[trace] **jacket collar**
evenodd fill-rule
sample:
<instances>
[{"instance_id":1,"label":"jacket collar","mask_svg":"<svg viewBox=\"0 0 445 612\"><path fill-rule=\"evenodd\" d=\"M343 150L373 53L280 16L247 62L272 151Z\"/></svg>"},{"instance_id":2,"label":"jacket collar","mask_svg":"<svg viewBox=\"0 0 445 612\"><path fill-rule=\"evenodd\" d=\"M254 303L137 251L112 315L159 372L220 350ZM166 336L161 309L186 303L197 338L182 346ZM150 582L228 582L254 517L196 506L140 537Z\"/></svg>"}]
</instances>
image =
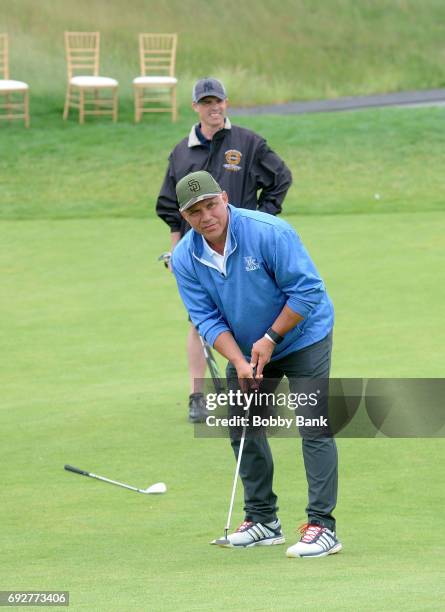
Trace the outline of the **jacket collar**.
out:
<instances>
[{"instance_id":1,"label":"jacket collar","mask_svg":"<svg viewBox=\"0 0 445 612\"><path fill-rule=\"evenodd\" d=\"M189 134L188 141L188 147L190 148L198 146L202 146L202 144L199 140L196 135L195 128L196 124L194 125L193 125ZM230 130L232 126L231 125L230 119L226 116L225 121L224 128L222 129L229 130Z\"/></svg>"}]
</instances>

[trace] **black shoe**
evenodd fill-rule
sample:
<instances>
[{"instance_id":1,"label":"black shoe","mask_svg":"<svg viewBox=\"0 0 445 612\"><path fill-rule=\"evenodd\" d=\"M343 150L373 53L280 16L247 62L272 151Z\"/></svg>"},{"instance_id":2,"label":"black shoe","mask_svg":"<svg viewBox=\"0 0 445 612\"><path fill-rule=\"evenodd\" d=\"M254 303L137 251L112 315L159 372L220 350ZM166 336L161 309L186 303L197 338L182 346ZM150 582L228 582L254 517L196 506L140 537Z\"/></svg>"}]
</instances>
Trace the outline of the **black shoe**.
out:
<instances>
[{"instance_id":1,"label":"black shoe","mask_svg":"<svg viewBox=\"0 0 445 612\"><path fill-rule=\"evenodd\" d=\"M192 393L189 397L189 421L192 423L196 423L205 422L208 413L203 393Z\"/></svg>"}]
</instances>

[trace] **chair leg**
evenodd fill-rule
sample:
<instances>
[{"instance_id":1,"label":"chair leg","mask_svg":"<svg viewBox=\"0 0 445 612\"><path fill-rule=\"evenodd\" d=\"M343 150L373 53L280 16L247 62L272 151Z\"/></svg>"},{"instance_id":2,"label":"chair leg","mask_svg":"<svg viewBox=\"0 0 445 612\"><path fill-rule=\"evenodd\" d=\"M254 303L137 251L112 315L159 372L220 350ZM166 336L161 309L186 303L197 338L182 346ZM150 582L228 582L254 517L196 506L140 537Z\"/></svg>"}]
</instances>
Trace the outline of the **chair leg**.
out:
<instances>
[{"instance_id":1,"label":"chair leg","mask_svg":"<svg viewBox=\"0 0 445 612\"><path fill-rule=\"evenodd\" d=\"M25 127L29 129L30 124L29 105L29 90L24 91L24 107L25 123Z\"/></svg>"},{"instance_id":2,"label":"chair leg","mask_svg":"<svg viewBox=\"0 0 445 612\"><path fill-rule=\"evenodd\" d=\"M140 121L139 108L138 88L134 86L134 110L135 116L134 114L135 120L134 118L136 124Z\"/></svg>"},{"instance_id":3,"label":"chair leg","mask_svg":"<svg viewBox=\"0 0 445 612\"><path fill-rule=\"evenodd\" d=\"M176 122L177 118L177 108L176 91L176 87L175 85L172 89L171 97L172 109L172 122Z\"/></svg>"},{"instance_id":4,"label":"chair leg","mask_svg":"<svg viewBox=\"0 0 445 612\"><path fill-rule=\"evenodd\" d=\"M79 122L80 124L84 124L85 103L84 90L80 88L80 94L79 99L80 97L79 104Z\"/></svg>"},{"instance_id":5,"label":"chair leg","mask_svg":"<svg viewBox=\"0 0 445 612\"><path fill-rule=\"evenodd\" d=\"M118 116L118 91L117 87L113 89L113 122L117 122Z\"/></svg>"},{"instance_id":6,"label":"chair leg","mask_svg":"<svg viewBox=\"0 0 445 612\"><path fill-rule=\"evenodd\" d=\"M63 116L63 120L66 120L68 117L70 105L71 88L68 85L65 100L65 102Z\"/></svg>"},{"instance_id":7,"label":"chair leg","mask_svg":"<svg viewBox=\"0 0 445 612\"><path fill-rule=\"evenodd\" d=\"M5 106L7 121L11 121L12 117L11 115L11 111L10 94L8 93L6 93L5 98Z\"/></svg>"}]
</instances>

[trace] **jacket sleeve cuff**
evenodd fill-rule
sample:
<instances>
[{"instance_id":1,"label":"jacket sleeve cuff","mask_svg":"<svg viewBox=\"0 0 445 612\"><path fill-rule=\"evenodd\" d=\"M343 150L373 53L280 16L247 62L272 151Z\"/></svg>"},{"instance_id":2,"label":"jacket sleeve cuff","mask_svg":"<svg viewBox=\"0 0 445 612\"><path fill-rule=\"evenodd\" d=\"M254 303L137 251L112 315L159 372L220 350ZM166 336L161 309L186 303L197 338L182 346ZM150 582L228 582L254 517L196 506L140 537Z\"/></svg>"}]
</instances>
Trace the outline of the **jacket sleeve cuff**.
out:
<instances>
[{"instance_id":1,"label":"jacket sleeve cuff","mask_svg":"<svg viewBox=\"0 0 445 612\"><path fill-rule=\"evenodd\" d=\"M286 305L297 314L304 318L308 318L307 317L313 308L310 307L302 301L294 297L290 297L287 302Z\"/></svg>"},{"instance_id":2,"label":"jacket sleeve cuff","mask_svg":"<svg viewBox=\"0 0 445 612\"><path fill-rule=\"evenodd\" d=\"M274 215L279 214L281 211L281 206L274 203L275 202L267 201L263 201L258 207L258 211L268 213Z\"/></svg>"},{"instance_id":3,"label":"jacket sleeve cuff","mask_svg":"<svg viewBox=\"0 0 445 612\"><path fill-rule=\"evenodd\" d=\"M205 331L200 329L200 334L202 330L202 334L209 345L213 347L216 340L218 336L222 333L230 330L226 324L219 322L219 323L212 325L209 329Z\"/></svg>"}]
</instances>

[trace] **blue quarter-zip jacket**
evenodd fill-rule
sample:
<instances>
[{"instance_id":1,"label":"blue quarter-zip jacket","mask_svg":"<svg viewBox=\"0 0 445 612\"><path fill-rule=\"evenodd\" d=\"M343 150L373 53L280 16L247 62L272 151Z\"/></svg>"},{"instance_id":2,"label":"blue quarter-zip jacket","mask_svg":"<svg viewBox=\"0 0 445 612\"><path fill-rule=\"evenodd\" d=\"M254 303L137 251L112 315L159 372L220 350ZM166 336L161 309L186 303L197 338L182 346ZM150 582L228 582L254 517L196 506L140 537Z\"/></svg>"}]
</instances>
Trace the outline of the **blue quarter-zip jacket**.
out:
<instances>
[{"instance_id":1,"label":"blue quarter-zip jacket","mask_svg":"<svg viewBox=\"0 0 445 612\"><path fill-rule=\"evenodd\" d=\"M272 360L279 359L292 352L299 350L324 338L332 329L334 317L333 307L322 280L295 230L287 222L264 213L229 206L230 219L229 230L230 246L225 276L206 258L202 236L194 230L189 231L177 245L173 252L172 265L182 299L194 325L212 347L218 335L225 331L231 332L244 355L249 359L253 343L260 339L277 318L285 304L305 319L285 335L284 341L275 347Z\"/></svg>"}]
</instances>

